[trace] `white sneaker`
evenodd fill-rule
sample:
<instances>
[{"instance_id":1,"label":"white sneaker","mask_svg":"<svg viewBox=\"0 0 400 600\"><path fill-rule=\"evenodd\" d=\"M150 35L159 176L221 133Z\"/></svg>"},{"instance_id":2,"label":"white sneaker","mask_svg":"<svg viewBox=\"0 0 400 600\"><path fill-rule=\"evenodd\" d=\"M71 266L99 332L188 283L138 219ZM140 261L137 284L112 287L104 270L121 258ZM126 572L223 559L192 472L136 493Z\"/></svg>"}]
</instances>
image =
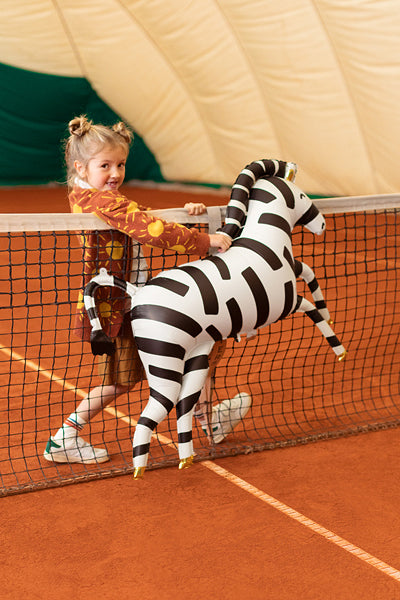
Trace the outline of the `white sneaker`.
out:
<instances>
[{"instance_id":1,"label":"white sneaker","mask_svg":"<svg viewBox=\"0 0 400 600\"><path fill-rule=\"evenodd\" d=\"M239 393L232 399L225 400L212 408L212 418L211 425L213 440L214 444L218 444L224 440L227 435L233 431L233 430L246 415L251 405L251 396L246 393ZM207 433L205 428L202 429Z\"/></svg>"},{"instance_id":2,"label":"white sneaker","mask_svg":"<svg viewBox=\"0 0 400 600\"><path fill-rule=\"evenodd\" d=\"M106 449L102 448L95 448L77 435L72 437L67 437L62 440L56 440L52 437L50 437L43 455L46 460L59 463L84 463L86 464L106 462L110 459Z\"/></svg>"}]
</instances>

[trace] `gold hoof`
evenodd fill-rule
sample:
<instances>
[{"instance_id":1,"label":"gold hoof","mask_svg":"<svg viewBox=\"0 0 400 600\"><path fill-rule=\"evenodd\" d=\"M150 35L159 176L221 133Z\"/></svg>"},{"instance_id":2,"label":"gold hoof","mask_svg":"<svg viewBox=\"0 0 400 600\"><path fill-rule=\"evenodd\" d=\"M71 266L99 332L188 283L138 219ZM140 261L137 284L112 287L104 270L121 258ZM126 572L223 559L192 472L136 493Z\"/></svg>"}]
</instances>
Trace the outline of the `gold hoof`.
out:
<instances>
[{"instance_id":1,"label":"gold hoof","mask_svg":"<svg viewBox=\"0 0 400 600\"><path fill-rule=\"evenodd\" d=\"M145 467L137 467L134 469L133 478L133 479L137 480L138 479L142 479L145 471Z\"/></svg>"},{"instance_id":2,"label":"gold hoof","mask_svg":"<svg viewBox=\"0 0 400 600\"><path fill-rule=\"evenodd\" d=\"M347 354L347 351L345 351L339 356L338 357L338 361L340 362L344 360Z\"/></svg>"},{"instance_id":3,"label":"gold hoof","mask_svg":"<svg viewBox=\"0 0 400 600\"><path fill-rule=\"evenodd\" d=\"M194 458L193 455L192 456L180 460L179 466L179 470L185 469L190 467L193 463Z\"/></svg>"}]
</instances>

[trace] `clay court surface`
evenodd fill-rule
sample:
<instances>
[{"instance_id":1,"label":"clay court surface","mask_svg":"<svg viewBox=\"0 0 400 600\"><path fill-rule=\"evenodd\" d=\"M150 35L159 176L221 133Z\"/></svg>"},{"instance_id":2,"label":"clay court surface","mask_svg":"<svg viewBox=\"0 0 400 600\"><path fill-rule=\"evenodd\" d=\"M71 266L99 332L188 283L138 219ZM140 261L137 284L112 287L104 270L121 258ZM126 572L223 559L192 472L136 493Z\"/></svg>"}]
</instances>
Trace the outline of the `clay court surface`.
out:
<instances>
[{"instance_id":1,"label":"clay court surface","mask_svg":"<svg viewBox=\"0 0 400 600\"><path fill-rule=\"evenodd\" d=\"M190 469L164 468L147 472L143 480L134 481L130 475L1 498L2 599L77 599L202 600L291 600L299 598L307 600L400 599L399 507L400 503L400 429L390 429L356 436L198 463ZM69 212L64 189L48 188L44 190L4 190L0 192L0 212ZM181 206L192 199L191 195L146 189L134 193L140 203L157 208ZM194 197L209 204L223 204L228 198L220 194Z\"/></svg>"}]
</instances>

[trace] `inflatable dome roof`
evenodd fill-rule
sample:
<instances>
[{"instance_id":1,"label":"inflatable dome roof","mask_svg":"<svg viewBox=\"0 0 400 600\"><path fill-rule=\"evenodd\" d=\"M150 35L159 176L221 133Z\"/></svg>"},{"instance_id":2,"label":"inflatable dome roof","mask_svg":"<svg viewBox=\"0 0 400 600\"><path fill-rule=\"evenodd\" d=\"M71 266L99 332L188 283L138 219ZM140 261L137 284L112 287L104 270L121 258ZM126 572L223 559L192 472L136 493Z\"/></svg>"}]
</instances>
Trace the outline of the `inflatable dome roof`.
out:
<instances>
[{"instance_id":1,"label":"inflatable dome roof","mask_svg":"<svg viewBox=\"0 0 400 600\"><path fill-rule=\"evenodd\" d=\"M298 184L309 193L319 195L351 195L393 193L400 189L399 149L400 125L400 13L398 0L62 0L3 0L0 48L4 76L2 126L7 135L0 153L6 157L27 149L37 171L46 172L44 139L46 127L53 126L56 141L70 118L88 109L77 91L79 85L89 86L100 101L135 131L165 180L230 186L243 166L258 158L276 158L298 162ZM38 96L40 85L45 80L47 90ZM35 102L36 119L31 111ZM19 135L13 134L18 123Z\"/></svg>"}]
</instances>

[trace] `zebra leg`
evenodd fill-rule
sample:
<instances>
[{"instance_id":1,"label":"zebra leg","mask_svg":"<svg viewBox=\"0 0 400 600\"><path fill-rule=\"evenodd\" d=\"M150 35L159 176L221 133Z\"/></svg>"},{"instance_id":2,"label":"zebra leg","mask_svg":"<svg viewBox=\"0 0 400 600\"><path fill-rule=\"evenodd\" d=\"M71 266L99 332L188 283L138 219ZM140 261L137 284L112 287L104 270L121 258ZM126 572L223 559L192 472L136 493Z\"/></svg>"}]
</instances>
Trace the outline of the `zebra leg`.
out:
<instances>
[{"instance_id":1,"label":"zebra leg","mask_svg":"<svg viewBox=\"0 0 400 600\"><path fill-rule=\"evenodd\" d=\"M346 351L345 349L338 339L327 321L323 317L318 310L308 299L298 296L297 299L297 303L294 312L303 312L313 321L327 341L336 355L338 356L338 360L341 361L346 357Z\"/></svg>"},{"instance_id":2,"label":"zebra leg","mask_svg":"<svg viewBox=\"0 0 400 600\"><path fill-rule=\"evenodd\" d=\"M192 464L194 454L192 437L193 417L194 408L199 398L207 377L209 365L208 356L213 344L208 342L207 344L196 348L196 354L188 357L185 362L185 367L180 396L176 409L177 418L178 445L180 462L179 469L187 468Z\"/></svg>"},{"instance_id":3,"label":"zebra leg","mask_svg":"<svg viewBox=\"0 0 400 600\"><path fill-rule=\"evenodd\" d=\"M304 280L307 284L310 290L315 303L315 306L325 321L332 323L331 317L321 290L315 275L313 271L307 264L295 259L295 276Z\"/></svg>"},{"instance_id":4,"label":"zebra leg","mask_svg":"<svg viewBox=\"0 0 400 600\"><path fill-rule=\"evenodd\" d=\"M176 368L173 370L175 381L165 379L160 381L160 372L157 377L152 374L152 367L146 367L146 372L150 389L150 394L148 402L141 414L138 420L133 439L133 455L134 479L142 478L147 464L151 438L154 430L164 419L176 404L180 393L182 375ZM179 361L181 365L183 371L183 361Z\"/></svg>"}]
</instances>

